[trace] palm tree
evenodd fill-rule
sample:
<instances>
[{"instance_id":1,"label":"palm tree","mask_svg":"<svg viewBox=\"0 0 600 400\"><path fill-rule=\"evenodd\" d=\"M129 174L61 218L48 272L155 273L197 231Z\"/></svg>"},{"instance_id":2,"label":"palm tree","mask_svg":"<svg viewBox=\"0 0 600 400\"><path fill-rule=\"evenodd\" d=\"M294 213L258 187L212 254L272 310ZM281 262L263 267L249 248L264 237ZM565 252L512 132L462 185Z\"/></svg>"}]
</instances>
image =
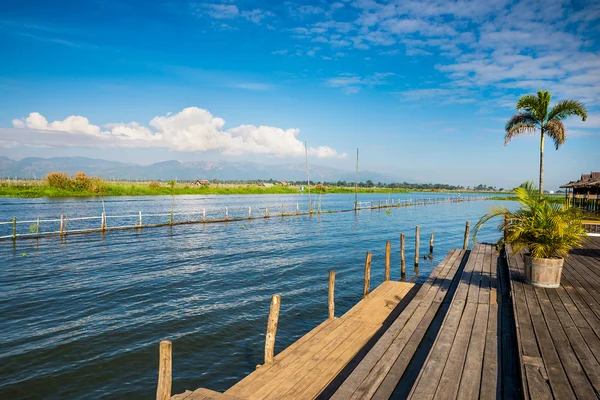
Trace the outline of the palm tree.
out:
<instances>
[{"instance_id":1,"label":"palm tree","mask_svg":"<svg viewBox=\"0 0 600 400\"><path fill-rule=\"evenodd\" d=\"M534 132L539 129L541 133L540 152L539 193L541 197L543 194L543 164L544 142L544 135L548 135L554 142L556 150L566 141L566 128L562 120L570 116L575 115L580 116L584 122L587 118L587 112L583 103L577 100L564 100L559 102L551 109L549 109L551 95L549 91L538 90L537 95L524 95L519 98L516 105L518 112L506 124L505 146L507 145L513 137L523 134Z\"/></svg>"}]
</instances>

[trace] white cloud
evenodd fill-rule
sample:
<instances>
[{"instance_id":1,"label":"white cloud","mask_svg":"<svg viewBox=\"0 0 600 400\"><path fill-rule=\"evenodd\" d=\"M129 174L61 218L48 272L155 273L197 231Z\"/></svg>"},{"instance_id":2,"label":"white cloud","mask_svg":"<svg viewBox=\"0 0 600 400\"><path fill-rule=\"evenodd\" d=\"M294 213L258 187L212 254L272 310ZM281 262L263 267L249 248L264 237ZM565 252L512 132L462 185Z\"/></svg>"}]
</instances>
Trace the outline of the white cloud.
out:
<instances>
[{"instance_id":1,"label":"white cloud","mask_svg":"<svg viewBox=\"0 0 600 400\"><path fill-rule=\"evenodd\" d=\"M243 125L225 130L225 121L212 115L209 111L195 107L188 107L177 113L153 118L147 127L134 122L128 123L113 123L104 125L104 129L90 123L87 118L80 116L71 116L61 121L54 121L50 123L39 113L31 113L27 118L13 120L13 126L26 134L19 134L16 140L12 130L0 130L0 140L18 141L23 145L45 145L57 147L93 147L164 148L175 151L190 152L216 151L229 155L260 154L280 157L287 156L302 156L305 151L303 143L296 137L300 134L298 129L284 129L268 126ZM328 157L343 158L346 156L327 146L309 147L309 154L322 158Z\"/></svg>"},{"instance_id":2,"label":"white cloud","mask_svg":"<svg viewBox=\"0 0 600 400\"><path fill-rule=\"evenodd\" d=\"M336 77L330 78L326 80L326 85L331 87L342 88L346 94L354 94L359 92L362 87L370 87L388 84L387 79L395 74L391 73L377 73L363 77L354 74L344 73Z\"/></svg>"},{"instance_id":3,"label":"white cloud","mask_svg":"<svg viewBox=\"0 0 600 400\"><path fill-rule=\"evenodd\" d=\"M231 19L236 17L239 15L239 11L238 7L234 5L221 4L203 3L195 4L196 10L199 14L205 13L213 18L218 19Z\"/></svg>"}]
</instances>

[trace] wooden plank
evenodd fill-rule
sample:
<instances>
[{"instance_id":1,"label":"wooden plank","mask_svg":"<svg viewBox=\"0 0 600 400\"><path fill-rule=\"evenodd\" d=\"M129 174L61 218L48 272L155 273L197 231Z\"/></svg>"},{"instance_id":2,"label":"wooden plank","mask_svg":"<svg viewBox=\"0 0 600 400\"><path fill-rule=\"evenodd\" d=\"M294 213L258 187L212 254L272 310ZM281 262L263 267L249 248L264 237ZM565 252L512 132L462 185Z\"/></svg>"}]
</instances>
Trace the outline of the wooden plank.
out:
<instances>
[{"instance_id":1,"label":"wooden plank","mask_svg":"<svg viewBox=\"0 0 600 400\"><path fill-rule=\"evenodd\" d=\"M352 398L363 398L367 397L380 398L388 398L392 393L410 362L442 302L447 293L450 286L463 259L465 251L456 251L449 262L451 268L443 272L439 284L432 287L404 328L396 337L386 352L358 388Z\"/></svg>"},{"instance_id":2,"label":"wooden plank","mask_svg":"<svg viewBox=\"0 0 600 400\"><path fill-rule=\"evenodd\" d=\"M493 257L493 251L492 246L486 245L488 246L484 246L484 252L482 262L481 276L478 303L490 304L490 300L491 272L491 261Z\"/></svg>"},{"instance_id":3,"label":"wooden plank","mask_svg":"<svg viewBox=\"0 0 600 400\"><path fill-rule=\"evenodd\" d=\"M435 396L436 399L452 399L456 398L462 376L470 339L472 335L477 334L472 331L477 311L477 303L473 302L467 301L460 322L450 353L439 382ZM487 313L484 320L487 321Z\"/></svg>"},{"instance_id":4,"label":"wooden plank","mask_svg":"<svg viewBox=\"0 0 600 400\"><path fill-rule=\"evenodd\" d=\"M295 356L300 352L305 351L306 347L305 347L316 335L321 333L325 335L329 332L338 327L342 322L338 319L326 320L283 351L279 354L275 356L275 363L267 365L260 366L259 369L250 374L230 388L226 393L232 392L232 394L241 388L249 385L268 371L275 366L280 366L281 362L291 355Z\"/></svg>"},{"instance_id":5,"label":"wooden plank","mask_svg":"<svg viewBox=\"0 0 600 400\"><path fill-rule=\"evenodd\" d=\"M335 393L331 399L349 399L370 372L381 360L400 333L405 327L422 304L428 302L439 291L446 276L451 270L452 262L461 256L463 252L453 249L433 272L414 298L406 308L398 317L345 381Z\"/></svg>"},{"instance_id":6,"label":"wooden plank","mask_svg":"<svg viewBox=\"0 0 600 400\"><path fill-rule=\"evenodd\" d=\"M340 351L345 352L336 358L334 353L328 359L315 363L313 368L309 372L309 374L305 375L300 382L284 395L280 398L290 399L294 398L311 399L316 397L335 377L347 364L351 358L347 354L355 355L366 344L373 334L371 331L365 331L365 334L359 336L354 342L346 343L344 347L340 346Z\"/></svg>"},{"instance_id":7,"label":"wooden plank","mask_svg":"<svg viewBox=\"0 0 600 400\"><path fill-rule=\"evenodd\" d=\"M568 345L572 347L586 375L596 392L600 393L600 364L594 356L594 353L589 345L587 340L582 335L572 317L570 316L556 291L557 290L547 290L546 294L553 307L565 333L568 338ZM596 336L596 347L599 344Z\"/></svg>"},{"instance_id":8,"label":"wooden plank","mask_svg":"<svg viewBox=\"0 0 600 400\"><path fill-rule=\"evenodd\" d=\"M194 391L190 396L185 398L185 400L242 400L240 398L218 392L203 388L201 388Z\"/></svg>"},{"instance_id":9,"label":"wooden plank","mask_svg":"<svg viewBox=\"0 0 600 400\"><path fill-rule=\"evenodd\" d=\"M574 303L563 287L559 287L548 296L552 299L554 295L558 296L562 305L567 311L567 312L572 319L579 332L585 340L598 362L600 362L600 339L594 332L585 318Z\"/></svg>"},{"instance_id":10,"label":"wooden plank","mask_svg":"<svg viewBox=\"0 0 600 400\"><path fill-rule=\"evenodd\" d=\"M567 274L563 274L562 280L563 284L562 286L567 292L579 310L595 333L600 337L600 320L595 312L593 308L597 307L594 301L589 302L588 298L584 297L585 289L580 288L575 280L571 281Z\"/></svg>"},{"instance_id":11,"label":"wooden plank","mask_svg":"<svg viewBox=\"0 0 600 400\"><path fill-rule=\"evenodd\" d=\"M467 352L459 388L458 393L458 398L463 399L479 399L481 379L482 375L484 354L486 343L489 315L489 304L478 303L475 318L470 337L470 342L464 347L467 347ZM437 390L444 390L441 386ZM445 398L454 398L452 395Z\"/></svg>"},{"instance_id":12,"label":"wooden plank","mask_svg":"<svg viewBox=\"0 0 600 400\"><path fill-rule=\"evenodd\" d=\"M376 389L372 399L386 399L391 396L411 361L429 328L433 320L445 299L451 285L458 279L456 273L462 263L466 251L462 250L457 252L458 256L452 262L452 267L443 281L438 291L432 291L434 296L430 303L428 299L421 304L420 308L413 317L411 323L396 338L390 349L386 355L386 359L382 359L379 364L387 363L386 367L382 370L374 369L370 375L379 377L373 382L372 389ZM386 370L390 362L393 362L386 374ZM377 387L378 380L381 384ZM372 393L372 390L366 394Z\"/></svg>"},{"instance_id":13,"label":"wooden plank","mask_svg":"<svg viewBox=\"0 0 600 400\"><path fill-rule=\"evenodd\" d=\"M286 366L286 368L281 368L276 371L271 370L270 373L266 374L261 381L259 386L254 386L246 388L243 393L235 394L248 399L262 399L267 397L274 390L281 391L285 386L286 390L282 392L284 393L292 386L289 384L294 382L302 368L306 366L313 357L325 356L333 350L348 338L357 333L365 329L365 324L358 320L345 320L341 326L322 341L316 343L304 354L299 357L294 359L292 363Z\"/></svg>"},{"instance_id":14,"label":"wooden plank","mask_svg":"<svg viewBox=\"0 0 600 400\"><path fill-rule=\"evenodd\" d=\"M496 399L499 391L497 386L501 384L498 380L499 362L498 349L499 345L498 340L498 332L499 308L497 304L490 304L489 307L485 344L484 355L481 374L482 375L480 388L479 397L483 399Z\"/></svg>"},{"instance_id":15,"label":"wooden plank","mask_svg":"<svg viewBox=\"0 0 600 400\"><path fill-rule=\"evenodd\" d=\"M575 397L553 342L541 310L540 305L537 300L533 286L529 285L523 285L523 287L532 322L534 327L535 337L538 343L546 371L547 372L551 390L554 396L560 398L573 398Z\"/></svg>"},{"instance_id":16,"label":"wooden plank","mask_svg":"<svg viewBox=\"0 0 600 400\"><path fill-rule=\"evenodd\" d=\"M479 244L475 244L461 276L460 281L442 327L422 369L409 395L409 398L421 399L424 398L433 398L436 392L440 379L442 375L460 325L467 300L467 296L471 279L476 261L476 254L478 254L481 246Z\"/></svg>"},{"instance_id":17,"label":"wooden plank","mask_svg":"<svg viewBox=\"0 0 600 400\"><path fill-rule=\"evenodd\" d=\"M578 398L593 398L595 395L594 390L585 374L581 365L571 346L554 309L547 295L545 289L535 287L534 291L543 314L554 346L559 356L562 366L565 371L575 393Z\"/></svg>"},{"instance_id":18,"label":"wooden plank","mask_svg":"<svg viewBox=\"0 0 600 400\"><path fill-rule=\"evenodd\" d=\"M288 352L286 356L279 360L276 357L276 361L272 364L266 366L262 366L254 372L230 388L225 393L236 396L242 397L247 391L252 392L269 381L269 376L286 367L292 363L300 357L304 355L314 348L315 343L320 343L325 346L327 339L336 335L339 330L343 329L342 325L344 321L340 319L335 319L332 321L327 321L328 323L321 331L319 335L312 336L312 339L304 342Z\"/></svg>"},{"instance_id":19,"label":"wooden plank","mask_svg":"<svg viewBox=\"0 0 600 400\"><path fill-rule=\"evenodd\" d=\"M289 368L274 378L269 384L253 393L249 398L254 399L262 399L267 398L272 399L295 398L305 387L310 385L310 381L302 380L306 375L310 373L314 366L321 364L327 365L333 362L341 356L357 339L364 338L361 342L361 347L372 336L376 329L372 326L363 322L357 321L348 321L348 328L344 333L337 336L328 342L327 346L314 353L311 358L302 363L297 363L297 368ZM351 359L356 352L351 356L347 357L346 362ZM328 379L321 388L326 386L329 381ZM342 369L345 363L338 368ZM300 385L304 381L304 386ZM296 385L298 386L293 390Z\"/></svg>"}]
</instances>

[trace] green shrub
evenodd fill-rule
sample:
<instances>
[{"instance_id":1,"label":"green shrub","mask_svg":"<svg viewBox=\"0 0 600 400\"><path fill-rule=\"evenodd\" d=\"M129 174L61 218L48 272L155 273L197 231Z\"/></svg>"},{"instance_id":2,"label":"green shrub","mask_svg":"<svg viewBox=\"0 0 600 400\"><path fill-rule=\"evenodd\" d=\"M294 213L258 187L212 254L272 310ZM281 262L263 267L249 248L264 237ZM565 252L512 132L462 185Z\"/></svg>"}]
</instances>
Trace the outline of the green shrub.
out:
<instances>
[{"instance_id":1,"label":"green shrub","mask_svg":"<svg viewBox=\"0 0 600 400\"><path fill-rule=\"evenodd\" d=\"M70 187L70 179L66 173L62 172L51 172L46 176L46 180L49 186L56 189L64 190L68 190Z\"/></svg>"}]
</instances>

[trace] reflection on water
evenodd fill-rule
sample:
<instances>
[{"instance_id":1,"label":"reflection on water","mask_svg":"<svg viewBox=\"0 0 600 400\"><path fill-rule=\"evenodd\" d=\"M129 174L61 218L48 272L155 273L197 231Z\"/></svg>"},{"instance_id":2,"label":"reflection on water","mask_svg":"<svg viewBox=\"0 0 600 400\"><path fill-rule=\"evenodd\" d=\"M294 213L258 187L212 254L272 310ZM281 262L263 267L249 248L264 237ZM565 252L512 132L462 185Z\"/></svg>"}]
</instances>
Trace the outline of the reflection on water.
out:
<instances>
[{"instance_id":1,"label":"reflection on water","mask_svg":"<svg viewBox=\"0 0 600 400\"><path fill-rule=\"evenodd\" d=\"M271 294L283 296L276 349L277 353L326 318L328 269L336 270L336 315L341 315L361 298L365 251L373 251L372 289L383 280L385 241L392 241L392 279L400 279L399 233L406 233L407 281L423 280L452 247L461 247L465 220L475 222L495 200L408 208L343 213L255 220L211 225L188 225L132 231L123 231L0 243L0 398L28 398L151 397L155 394L159 341L165 337L173 341L174 393L198 387L225 390L262 362L265 326ZM58 215L95 215L103 208L98 199L46 200L4 199L0 201L0 221L29 218L54 218ZM259 207L263 204L294 205L307 202L306 196L183 196L176 198L176 211L202 209ZM170 197L105 199L106 214L170 211ZM428 255L430 232L436 232L433 259L421 258L418 269L414 268L414 226L421 225L421 255ZM322 209L352 208L353 195L325 195ZM480 241L495 241L500 235L490 225L479 235ZM388 195L364 195L363 201L388 199ZM397 199L420 195L391 195Z\"/></svg>"}]
</instances>

